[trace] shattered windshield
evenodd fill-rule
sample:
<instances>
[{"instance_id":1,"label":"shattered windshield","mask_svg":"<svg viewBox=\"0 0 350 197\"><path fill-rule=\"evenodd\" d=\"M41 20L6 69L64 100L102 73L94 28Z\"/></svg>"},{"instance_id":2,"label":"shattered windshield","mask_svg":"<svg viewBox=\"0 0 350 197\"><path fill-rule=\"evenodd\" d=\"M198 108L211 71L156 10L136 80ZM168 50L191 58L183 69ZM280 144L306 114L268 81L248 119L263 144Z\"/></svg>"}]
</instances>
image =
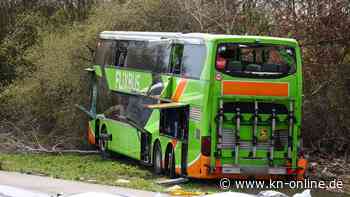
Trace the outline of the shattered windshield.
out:
<instances>
[{"instance_id":1,"label":"shattered windshield","mask_svg":"<svg viewBox=\"0 0 350 197\"><path fill-rule=\"evenodd\" d=\"M294 48L286 46L274 45L250 44L240 44L227 43L219 45L217 52L216 61L216 66L217 70L221 71L227 74L234 76L239 76L276 77L285 76L291 74L295 72L295 67L296 61Z\"/></svg>"}]
</instances>

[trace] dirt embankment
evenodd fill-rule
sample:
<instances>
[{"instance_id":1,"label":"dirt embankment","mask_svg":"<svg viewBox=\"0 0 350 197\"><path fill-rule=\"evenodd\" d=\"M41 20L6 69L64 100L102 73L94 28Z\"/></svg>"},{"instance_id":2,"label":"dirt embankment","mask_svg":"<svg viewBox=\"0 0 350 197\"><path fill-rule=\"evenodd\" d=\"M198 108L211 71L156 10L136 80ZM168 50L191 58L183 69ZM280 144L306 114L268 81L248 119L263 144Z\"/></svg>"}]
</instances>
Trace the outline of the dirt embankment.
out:
<instances>
[{"instance_id":1,"label":"dirt embankment","mask_svg":"<svg viewBox=\"0 0 350 197\"><path fill-rule=\"evenodd\" d=\"M334 156L326 154L310 154L309 159L309 173L308 175L309 179L314 180L319 180L330 181L335 179L342 180L343 184L343 188L341 189L329 189L335 192L344 192L348 194L350 194L350 161L345 158L339 157L338 158Z\"/></svg>"}]
</instances>

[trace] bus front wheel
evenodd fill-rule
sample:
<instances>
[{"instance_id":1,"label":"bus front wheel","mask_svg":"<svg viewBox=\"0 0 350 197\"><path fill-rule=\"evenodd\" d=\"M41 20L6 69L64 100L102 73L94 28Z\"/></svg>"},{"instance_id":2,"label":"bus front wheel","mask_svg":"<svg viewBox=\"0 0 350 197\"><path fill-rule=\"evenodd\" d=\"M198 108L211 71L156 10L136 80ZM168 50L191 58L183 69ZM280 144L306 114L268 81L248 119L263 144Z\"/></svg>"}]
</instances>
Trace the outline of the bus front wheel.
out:
<instances>
[{"instance_id":1,"label":"bus front wheel","mask_svg":"<svg viewBox=\"0 0 350 197\"><path fill-rule=\"evenodd\" d=\"M157 141L154 148L153 157L153 161L154 173L157 174L161 174L162 172L162 156L160 144Z\"/></svg>"},{"instance_id":2,"label":"bus front wheel","mask_svg":"<svg viewBox=\"0 0 350 197\"><path fill-rule=\"evenodd\" d=\"M100 133L99 139L98 143L99 141L99 147L100 153L102 157L103 159L104 157L104 159L109 157L109 154L107 150L107 140L108 142L107 134L108 136L107 130L105 126L103 126Z\"/></svg>"}]
</instances>

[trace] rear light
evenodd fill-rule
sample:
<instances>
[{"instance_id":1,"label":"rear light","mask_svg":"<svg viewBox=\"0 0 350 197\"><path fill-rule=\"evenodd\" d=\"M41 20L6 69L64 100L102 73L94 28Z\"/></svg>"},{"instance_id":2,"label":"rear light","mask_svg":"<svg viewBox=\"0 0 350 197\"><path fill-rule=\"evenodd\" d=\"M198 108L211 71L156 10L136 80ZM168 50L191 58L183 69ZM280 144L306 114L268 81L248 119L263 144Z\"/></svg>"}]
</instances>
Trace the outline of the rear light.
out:
<instances>
[{"instance_id":1,"label":"rear light","mask_svg":"<svg viewBox=\"0 0 350 197\"><path fill-rule=\"evenodd\" d=\"M222 70L225 69L226 63L226 59L221 57L217 57L216 62L216 67L218 70Z\"/></svg>"},{"instance_id":2,"label":"rear light","mask_svg":"<svg viewBox=\"0 0 350 197\"><path fill-rule=\"evenodd\" d=\"M215 165L215 169L214 172L217 173L221 173L222 172L222 168L221 161L220 159L216 159Z\"/></svg>"},{"instance_id":3,"label":"rear light","mask_svg":"<svg viewBox=\"0 0 350 197\"><path fill-rule=\"evenodd\" d=\"M202 137L201 140L201 151L202 155L206 156L210 156L211 152L211 141L209 136L205 136L207 137Z\"/></svg>"}]
</instances>

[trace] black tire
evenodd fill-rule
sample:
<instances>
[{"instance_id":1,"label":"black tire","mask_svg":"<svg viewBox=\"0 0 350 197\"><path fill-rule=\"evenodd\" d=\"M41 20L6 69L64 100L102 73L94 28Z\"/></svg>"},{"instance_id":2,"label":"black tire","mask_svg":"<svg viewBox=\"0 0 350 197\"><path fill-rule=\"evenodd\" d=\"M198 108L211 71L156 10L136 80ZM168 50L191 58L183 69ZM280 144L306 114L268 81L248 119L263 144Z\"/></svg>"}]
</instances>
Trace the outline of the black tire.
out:
<instances>
[{"instance_id":1,"label":"black tire","mask_svg":"<svg viewBox=\"0 0 350 197\"><path fill-rule=\"evenodd\" d=\"M106 159L110 157L110 155L108 151L108 142L106 138L101 136L108 134L107 133L107 131L106 127L102 127L99 138L99 150L101 155L103 159Z\"/></svg>"},{"instance_id":2,"label":"black tire","mask_svg":"<svg viewBox=\"0 0 350 197\"><path fill-rule=\"evenodd\" d=\"M100 121L98 118L95 123L95 140L96 144L95 142L95 147L99 149L99 143L100 129Z\"/></svg>"},{"instance_id":3,"label":"black tire","mask_svg":"<svg viewBox=\"0 0 350 197\"><path fill-rule=\"evenodd\" d=\"M157 141L154 147L153 156L153 163L154 173L159 175L160 174L162 173L162 156L160 144Z\"/></svg>"},{"instance_id":4,"label":"black tire","mask_svg":"<svg viewBox=\"0 0 350 197\"><path fill-rule=\"evenodd\" d=\"M175 155L173 150L172 148L169 152L168 150L167 159L167 167L166 172L167 176L171 177L169 178L174 178L176 177L175 166Z\"/></svg>"}]
</instances>

